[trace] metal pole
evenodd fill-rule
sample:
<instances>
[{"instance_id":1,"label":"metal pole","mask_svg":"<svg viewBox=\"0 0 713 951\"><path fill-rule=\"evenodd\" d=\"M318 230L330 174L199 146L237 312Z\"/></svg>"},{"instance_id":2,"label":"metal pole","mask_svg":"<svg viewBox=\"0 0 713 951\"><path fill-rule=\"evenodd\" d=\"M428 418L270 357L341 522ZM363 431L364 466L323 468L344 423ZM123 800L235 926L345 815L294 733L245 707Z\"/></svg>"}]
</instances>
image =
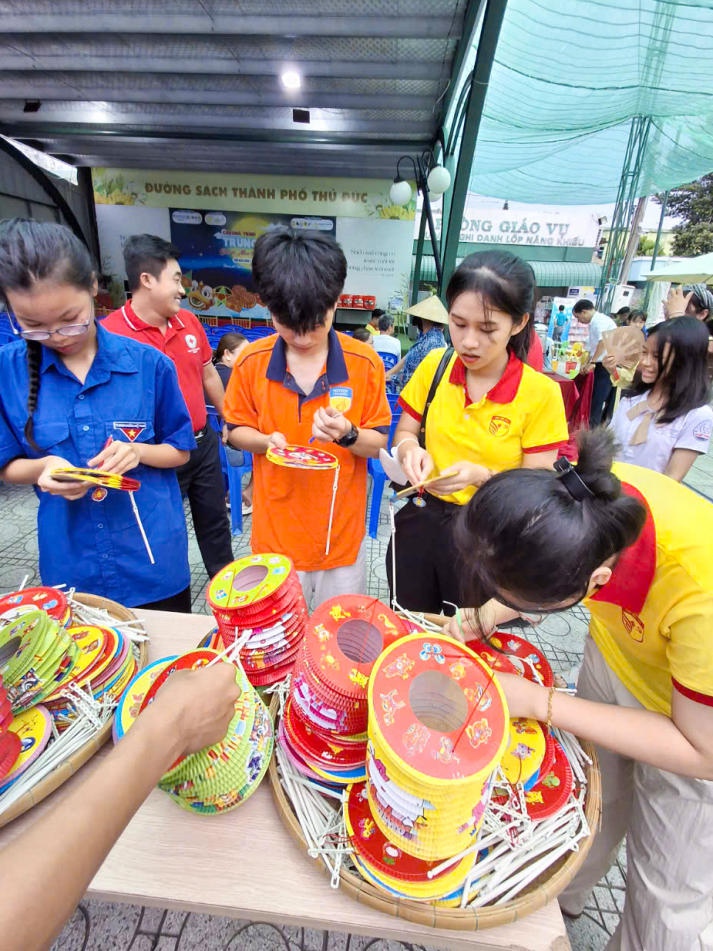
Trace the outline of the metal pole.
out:
<instances>
[{"instance_id":1,"label":"metal pole","mask_svg":"<svg viewBox=\"0 0 713 951\"><path fill-rule=\"evenodd\" d=\"M448 219L442 223L443 273L449 277L455 266L460 236L460 230L471 174L477 138L495 53L507 6L507 0L487 0L476 58L473 71L473 77L465 108L465 116L459 156L452 191Z\"/></svg>"},{"instance_id":2,"label":"metal pole","mask_svg":"<svg viewBox=\"0 0 713 951\"><path fill-rule=\"evenodd\" d=\"M661 204L661 210L655 242L654 248L652 253L651 270L654 270L659 250L664 220L666 214L670 191L667 190L664 194L663 200Z\"/></svg>"}]
</instances>

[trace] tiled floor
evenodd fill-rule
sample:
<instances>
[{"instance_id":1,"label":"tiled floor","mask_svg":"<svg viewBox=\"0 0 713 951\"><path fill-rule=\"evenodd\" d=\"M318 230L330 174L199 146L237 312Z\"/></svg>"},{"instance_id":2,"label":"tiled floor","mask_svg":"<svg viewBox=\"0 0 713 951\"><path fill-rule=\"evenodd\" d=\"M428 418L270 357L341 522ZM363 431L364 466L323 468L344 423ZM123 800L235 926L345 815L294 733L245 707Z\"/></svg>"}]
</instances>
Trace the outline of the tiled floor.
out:
<instances>
[{"instance_id":1,"label":"tiled floor","mask_svg":"<svg viewBox=\"0 0 713 951\"><path fill-rule=\"evenodd\" d=\"M54 945L54 951L151 951L193 951L278 951L394 951L413 948L406 943L379 941L333 932L327 933L221 918L85 900ZM0 485L0 509L3 523L0 527L0 591L14 589L26 575L29 583L38 583L34 495L29 488ZM619 862L595 890L584 913L577 921L566 923L574 951L600 951L617 924L625 893L625 857L623 851ZM580 661L586 630L586 612L581 607L564 614L552 615L538 630L539 639L554 667L569 680L573 680ZM378 539L368 539L369 591L377 597L388 599L384 559L388 537L387 505L383 505ZM205 603L206 576L191 528L189 555L193 579L193 611L199 613L209 613ZM713 454L698 460L688 479L690 486L713 500ZM245 534L234 539L235 557L249 550L250 517L245 520Z\"/></svg>"}]
</instances>

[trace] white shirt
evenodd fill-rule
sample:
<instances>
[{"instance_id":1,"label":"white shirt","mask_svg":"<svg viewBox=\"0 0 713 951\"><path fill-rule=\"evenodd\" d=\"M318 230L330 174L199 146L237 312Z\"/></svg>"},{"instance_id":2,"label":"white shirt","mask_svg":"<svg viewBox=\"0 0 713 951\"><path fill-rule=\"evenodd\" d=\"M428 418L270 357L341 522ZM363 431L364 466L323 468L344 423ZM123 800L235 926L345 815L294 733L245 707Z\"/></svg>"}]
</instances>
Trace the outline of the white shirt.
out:
<instances>
[{"instance_id":1,"label":"white shirt","mask_svg":"<svg viewBox=\"0 0 713 951\"><path fill-rule=\"evenodd\" d=\"M633 446L629 444L643 417L639 416L630 421L627 414L629 409L647 398L648 392L635 396L621 398L610 424L618 444L616 460L640 466L664 473L674 449L688 449L703 454L708 451L713 425L713 410L708 404L697 408L669 423L659 424L651 422L646 443Z\"/></svg>"},{"instance_id":2,"label":"white shirt","mask_svg":"<svg viewBox=\"0 0 713 951\"><path fill-rule=\"evenodd\" d=\"M607 315L601 312L595 311L592 319L589 325L588 347L591 361L594 356L597 347L602 338L604 332L615 329L617 325L613 319ZM603 351L601 355L597 358L596 362L600 364L607 351Z\"/></svg>"},{"instance_id":3,"label":"white shirt","mask_svg":"<svg viewBox=\"0 0 713 951\"><path fill-rule=\"evenodd\" d=\"M398 361L401 357L401 341L394 335L379 333L373 337L373 342L375 350L379 353L388 353L396 356Z\"/></svg>"}]
</instances>

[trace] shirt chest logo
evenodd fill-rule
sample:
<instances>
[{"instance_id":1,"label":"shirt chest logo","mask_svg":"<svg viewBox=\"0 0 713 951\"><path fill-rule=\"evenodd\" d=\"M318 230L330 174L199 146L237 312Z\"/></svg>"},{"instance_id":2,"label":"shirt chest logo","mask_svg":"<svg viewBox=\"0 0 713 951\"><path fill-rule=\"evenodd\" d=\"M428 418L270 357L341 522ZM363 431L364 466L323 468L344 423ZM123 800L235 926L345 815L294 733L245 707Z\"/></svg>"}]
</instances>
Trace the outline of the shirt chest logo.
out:
<instances>
[{"instance_id":1,"label":"shirt chest logo","mask_svg":"<svg viewBox=\"0 0 713 951\"><path fill-rule=\"evenodd\" d=\"M346 413L352 405L353 391L350 387L336 386L329 389L329 405L340 413Z\"/></svg>"},{"instance_id":2,"label":"shirt chest logo","mask_svg":"<svg viewBox=\"0 0 713 951\"><path fill-rule=\"evenodd\" d=\"M639 616L627 610L622 608L622 623L624 628L629 636L638 643L642 643L644 639L645 627L643 622Z\"/></svg>"},{"instance_id":3,"label":"shirt chest logo","mask_svg":"<svg viewBox=\"0 0 713 951\"><path fill-rule=\"evenodd\" d=\"M133 442L137 439L146 428L146 423L114 422L113 425L113 429L122 433L128 441Z\"/></svg>"},{"instance_id":4,"label":"shirt chest logo","mask_svg":"<svg viewBox=\"0 0 713 951\"><path fill-rule=\"evenodd\" d=\"M188 350L193 353L198 351L198 341L196 336L190 333L184 334L184 339Z\"/></svg>"},{"instance_id":5,"label":"shirt chest logo","mask_svg":"<svg viewBox=\"0 0 713 951\"><path fill-rule=\"evenodd\" d=\"M489 434L498 437L503 437L507 435L510 429L511 421L509 418L499 415L494 415L491 419L488 429Z\"/></svg>"},{"instance_id":6,"label":"shirt chest logo","mask_svg":"<svg viewBox=\"0 0 713 951\"><path fill-rule=\"evenodd\" d=\"M711 421L704 421L694 426L693 433L694 438L704 441L708 441L710 439L713 428Z\"/></svg>"}]
</instances>

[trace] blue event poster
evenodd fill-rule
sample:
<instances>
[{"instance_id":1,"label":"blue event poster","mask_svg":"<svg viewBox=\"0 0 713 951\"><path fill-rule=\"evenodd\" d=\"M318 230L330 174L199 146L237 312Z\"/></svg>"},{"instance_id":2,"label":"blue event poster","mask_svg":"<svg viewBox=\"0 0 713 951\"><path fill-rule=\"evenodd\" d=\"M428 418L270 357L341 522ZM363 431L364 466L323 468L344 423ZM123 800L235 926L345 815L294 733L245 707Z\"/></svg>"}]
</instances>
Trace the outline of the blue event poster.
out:
<instances>
[{"instance_id":1,"label":"blue event poster","mask_svg":"<svg viewBox=\"0 0 713 951\"><path fill-rule=\"evenodd\" d=\"M320 230L335 235L336 218L327 216L293 216L258 212L254 213L229 211L204 211L185 209L170 209L171 241L179 248L181 265L186 293L185 306L199 316L232 317L239 316L252 319L269 319L269 313L259 300L252 276L251 265L254 244L260 235L279 225L287 225L296 230Z\"/></svg>"}]
</instances>

